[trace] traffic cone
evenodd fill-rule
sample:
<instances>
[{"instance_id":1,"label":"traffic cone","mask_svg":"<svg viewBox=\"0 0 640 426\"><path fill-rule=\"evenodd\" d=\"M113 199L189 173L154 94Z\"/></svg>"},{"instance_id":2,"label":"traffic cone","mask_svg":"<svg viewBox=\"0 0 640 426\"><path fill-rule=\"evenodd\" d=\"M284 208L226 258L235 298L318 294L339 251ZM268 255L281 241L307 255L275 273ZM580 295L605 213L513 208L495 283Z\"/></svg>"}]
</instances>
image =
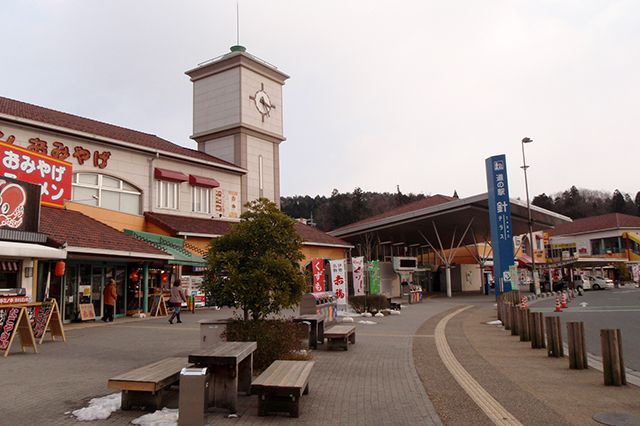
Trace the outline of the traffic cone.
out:
<instances>
[{"instance_id":1,"label":"traffic cone","mask_svg":"<svg viewBox=\"0 0 640 426\"><path fill-rule=\"evenodd\" d=\"M565 292L563 292L562 295L562 307L563 309L568 307L567 304L567 296Z\"/></svg>"},{"instance_id":2,"label":"traffic cone","mask_svg":"<svg viewBox=\"0 0 640 426\"><path fill-rule=\"evenodd\" d=\"M555 306L555 311L553 312L562 312L560 301L560 299L557 295L556 297Z\"/></svg>"},{"instance_id":3,"label":"traffic cone","mask_svg":"<svg viewBox=\"0 0 640 426\"><path fill-rule=\"evenodd\" d=\"M520 308L522 310L528 309L527 297L526 296L522 296L524 297L521 297Z\"/></svg>"}]
</instances>

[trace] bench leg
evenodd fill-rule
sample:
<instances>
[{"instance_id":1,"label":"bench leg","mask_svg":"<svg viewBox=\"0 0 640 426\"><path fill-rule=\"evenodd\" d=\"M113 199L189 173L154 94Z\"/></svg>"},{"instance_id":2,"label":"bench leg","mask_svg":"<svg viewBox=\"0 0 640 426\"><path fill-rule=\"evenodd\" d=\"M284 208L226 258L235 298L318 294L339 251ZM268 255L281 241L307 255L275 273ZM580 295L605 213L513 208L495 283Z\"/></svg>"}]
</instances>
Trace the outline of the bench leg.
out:
<instances>
[{"instance_id":1,"label":"bench leg","mask_svg":"<svg viewBox=\"0 0 640 426\"><path fill-rule=\"evenodd\" d=\"M253 354L251 354L238 364L238 391L243 392L247 395L250 395L250 391L253 372L252 365L253 367Z\"/></svg>"},{"instance_id":2,"label":"bench leg","mask_svg":"<svg viewBox=\"0 0 640 426\"><path fill-rule=\"evenodd\" d=\"M148 411L153 411L162 409L165 395L167 393L163 390L161 390L156 393L139 391L122 391L122 395L121 410L130 410L134 407L143 407Z\"/></svg>"},{"instance_id":3,"label":"bench leg","mask_svg":"<svg viewBox=\"0 0 640 426\"><path fill-rule=\"evenodd\" d=\"M211 398L208 405L215 407L228 409L230 413L236 413L238 386L238 366L216 366L213 370L213 377L212 381L213 387L210 391Z\"/></svg>"},{"instance_id":4,"label":"bench leg","mask_svg":"<svg viewBox=\"0 0 640 426\"><path fill-rule=\"evenodd\" d=\"M299 417L299 403L300 397L295 395L276 395L262 394L258 396L258 416L262 417L267 415L272 412L288 413L292 417L296 418Z\"/></svg>"},{"instance_id":5,"label":"bench leg","mask_svg":"<svg viewBox=\"0 0 640 426\"><path fill-rule=\"evenodd\" d=\"M268 397L265 395L259 395L258 398L258 416L262 417L267 415L268 413L268 404L266 398Z\"/></svg>"},{"instance_id":6,"label":"bench leg","mask_svg":"<svg viewBox=\"0 0 640 426\"><path fill-rule=\"evenodd\" d=\"M308 395L309 393L309 385L308 383L305 387L304 392L303 390L303 395Z\"/></svg>"},{"instance_id":7,"label":"bench leg","mask_svg":"<svg viewBox=\"0 0 640 426\"><path fill-rule=\"evenodd\" d=\"M349 341L352 343L350 344L355 344L356 342L356 334L354 333L349 336Z\"/></svg>"}]
</instances>

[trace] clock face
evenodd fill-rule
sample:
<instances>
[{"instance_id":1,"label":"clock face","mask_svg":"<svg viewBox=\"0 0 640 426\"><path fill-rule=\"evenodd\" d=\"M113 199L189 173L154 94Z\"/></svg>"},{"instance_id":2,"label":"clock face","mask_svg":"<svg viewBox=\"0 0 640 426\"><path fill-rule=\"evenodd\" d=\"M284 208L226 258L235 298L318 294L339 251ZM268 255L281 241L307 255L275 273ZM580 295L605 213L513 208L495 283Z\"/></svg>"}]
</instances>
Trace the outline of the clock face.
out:
<instances>
[{"instance_id":1,"label":"clock face","mask_svg":"<svg viewBox=\"0 0 640 426\"><path fill-rule=\"evenodd\" d=\"M254 101L255 107L261 115L263 123L266 117L270 117L270 110L275 109L275 105L273 105L268 95L264 89L264 84L261 84L261 87L254 95L249 97L250 99Z\"/></svg>"}]
</instances>

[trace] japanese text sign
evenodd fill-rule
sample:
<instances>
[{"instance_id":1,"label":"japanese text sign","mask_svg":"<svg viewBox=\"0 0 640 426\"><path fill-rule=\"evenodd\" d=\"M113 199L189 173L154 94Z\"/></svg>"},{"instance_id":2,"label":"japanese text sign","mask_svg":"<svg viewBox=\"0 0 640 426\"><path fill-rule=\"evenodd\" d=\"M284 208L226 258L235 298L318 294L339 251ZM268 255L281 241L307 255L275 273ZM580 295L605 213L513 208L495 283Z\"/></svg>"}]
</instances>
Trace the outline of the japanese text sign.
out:
<instances>
[{"instance_id":1,"label":"japanese text sign","mask_svg":"<svg viewBox=\"0 0 640 426\"><path fill-rule=\"evenodd\" d=\"M336 296L338 305L347 305L348 293L346 275L346 262L343 258L342 260L330 260L331 275L333 290Z\"/></svg>"},{"instance_id":2,"label":"japanese text sign","mask_svg":"<svg viewBox=\"0 0 640 426\"><path fill-rule=\"evenodd\" d=\"M358 296L361 295L365 295L364 284L364 257L356 257L352 259L353 279L354 295Z\"/></svg>"},{"instance_id":3,"label":"japanese text sign","mask_svg":"<svg viewBox=\"0 0 640 426\"><path fill-rule=\"evenodd\" d=\"M511 291L512 284L510 279L504 279L510 277L509 268L514 262L514 249L513 245L510 204L506 163L506 158L504 154L487 158L485 161L488 191L488 204L492 243L494 280L496 284L496 296L503 292Z\"/></svg>"},{"instance_id":4,"label":"japanese text sign","mask_svg":"<svg viewBox=\"0 0 640 426\"><path fill-rule=\"evenodd\" d=\"M321 292L325 292L324 275L324 259L313 259L311 260L313 279L313 293Z\"/></svg>"},{"instance_id":5,"label":"japanese text sign","mask_svg":"<svg viewBox=\"0 0 640 426\"><path fill-rule=\"evenodd\" d=\"M369 280L370 294L380 294L380 284L381 286L380 277L380 266L378 260L368 262L369 272Z\"/></svg>"},{"instance_id":6,"label":"japanese text sign","mask_svg":"<svg viewBox=\"0 0 640 426\"><path fill-rule=\"evenodd\" d=\"M65 199L71 199L72 167L71 163L20 147L16 145L0 142L0 171L3 176L26 182L37 184L41 186L41 204L49 206L62 207Z\"/></svg>"}]
</instances>

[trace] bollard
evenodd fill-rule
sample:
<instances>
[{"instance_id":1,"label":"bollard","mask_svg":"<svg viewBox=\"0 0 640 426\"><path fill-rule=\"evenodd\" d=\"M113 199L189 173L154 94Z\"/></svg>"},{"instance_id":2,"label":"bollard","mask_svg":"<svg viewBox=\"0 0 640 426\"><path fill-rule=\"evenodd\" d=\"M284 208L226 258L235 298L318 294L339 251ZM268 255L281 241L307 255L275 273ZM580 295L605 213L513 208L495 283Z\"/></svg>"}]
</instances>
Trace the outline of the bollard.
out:
<instances>
[{"instance_id":1,"label":"bollard","mask_svg":"<svg viewBox=\"0 0 640 426\"><path fill-rule=\"evenodd\" d=\"M539 312L529 312L529 323L531 343L531 349L538 349L545 348L544 329L543 313Z\"/></svg>"},{"instance_id":2,"label":"bollard","mask_svg":"<svg viewBox=\"0 0 640 426\"><path fill-rule=\"evenodd\" d=\"M556 316L546 317L547 341L548 357L564 357L562 342L561 329L561 324L560 317Z\"/></svg>"},{"instance_id":3,"label":"bollard","mask_svg":"<svg viewBox=\"0 0 640 426\"><path fill-rule=\"evenodd\" d=\"M519 321L518 321L520 316L519 313L519 307L516 305L511 305L511 335L516 337L519 333Z\"/></svg>"},{"instance_id":4,"label":"bollard","mask_svg":"<svg viewBox=\"0 0 640 426\"><path fill-rule=\"evenodd\" d=\"M519 311L520 317L520 341L524 341L527 342L531 340L530 334L529 323L529 309L527 308Z\"/></svg>"},{"instance_id":5,"label":"bollard","mask_svg":"<svg viewBox=\"0 0 640 426\"><path fill-rule=\"evenodd\" d=\"M504 325L503 306L504 303L502 297L499 297L496 302L497 302L497 319L501 321Z\"/></svg>"},{"instance_id":6,"label":"bollard","mask_svg":"<svg viewBox=\"0 0 640 426\"><path fill-rule=\"evenodd\" d=\"M570 369L584 369L588 368L588 365L586 353L586 346L584 332L584 322L567 322L567 330L569 354L569 359Z\"/></svg>"},{"instance_id":7,"label":"bollard","mask_svg":"<svg viewBox=\"0 0 640 426\"><path fill-rule=\"evenodd\" d=\"M511 330L511 307L510 309L511 304L509 303L505 303L504 310L504 314L505 318L504 325L505 330Z\"/></svg>"},{"instance_id":8,"label":"bollard","mask_svg":"<svg viewBox=\"0 0 640 426\"><path fill-rule=\"evenodd\" d=\"M617 386L626 385L626 376L623 357L621 335L620 329L600 329L603 368L604 382L605 386Z\"/></svg>"}]
</instances>

